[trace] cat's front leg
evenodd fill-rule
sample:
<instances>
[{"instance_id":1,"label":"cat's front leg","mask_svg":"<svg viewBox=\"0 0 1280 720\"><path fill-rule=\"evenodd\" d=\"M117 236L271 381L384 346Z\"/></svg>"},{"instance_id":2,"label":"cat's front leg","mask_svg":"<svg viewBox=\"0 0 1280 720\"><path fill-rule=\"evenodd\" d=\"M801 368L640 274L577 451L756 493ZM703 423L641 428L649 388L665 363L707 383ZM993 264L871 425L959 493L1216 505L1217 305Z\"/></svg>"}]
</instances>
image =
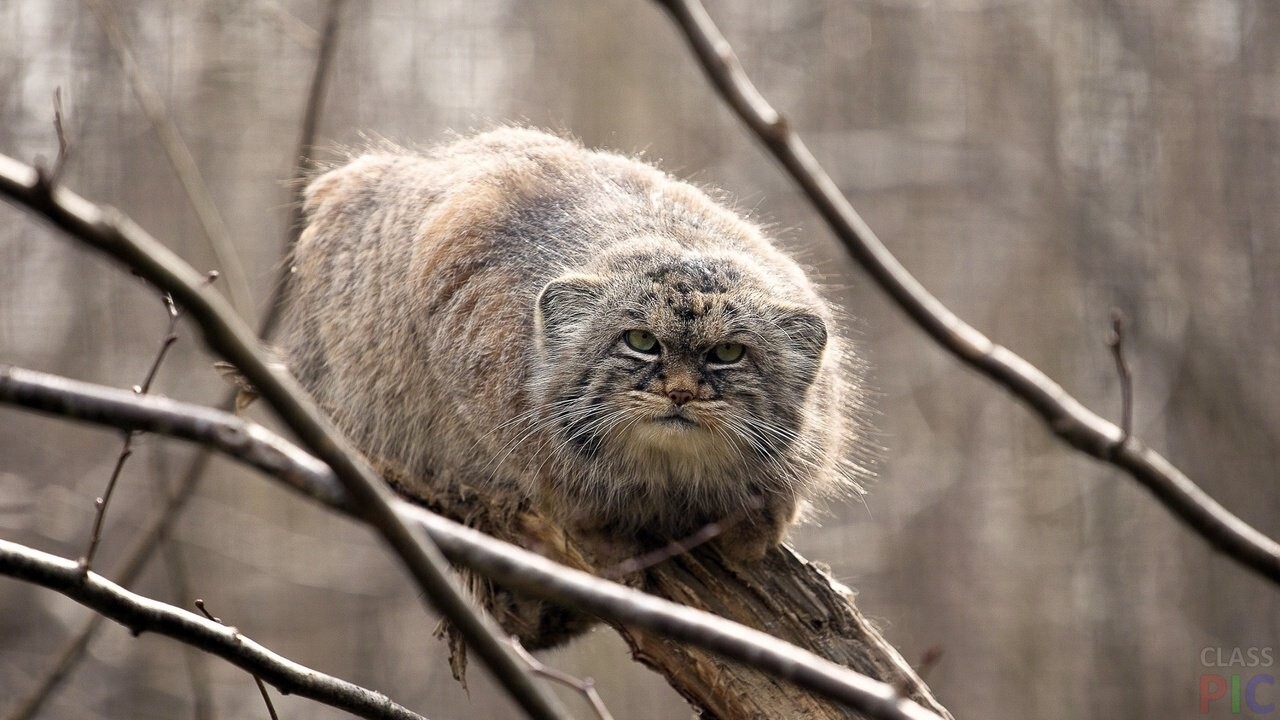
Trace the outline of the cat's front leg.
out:
<instances>
[{"instance_id":1,"label":"cat's front leg","mask_svg":"<svg viewBox=\"0 0 1280 720\"><path fill-rule=\"evenodd\" d=\"M720 550L728 557L743 562L756 562L763 558L768 551L780 544L784 539L786 530L796 519L798 506L795 498L790 496L768 498L758 498L757 506L748 510L735 522L730 522L717 540Z\"/></svg>"}]
</instances>

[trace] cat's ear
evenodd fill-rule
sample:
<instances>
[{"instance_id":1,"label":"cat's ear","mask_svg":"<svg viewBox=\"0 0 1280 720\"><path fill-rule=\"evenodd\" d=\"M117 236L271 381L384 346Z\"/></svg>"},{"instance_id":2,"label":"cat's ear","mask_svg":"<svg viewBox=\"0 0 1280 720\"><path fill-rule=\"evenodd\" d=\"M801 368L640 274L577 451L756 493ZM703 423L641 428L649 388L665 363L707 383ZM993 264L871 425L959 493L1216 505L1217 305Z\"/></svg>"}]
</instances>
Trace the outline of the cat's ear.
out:
<instances>
[{"instance_id":1,"label":"cat's ear","mask_svg":"<svg viewBox=\"0 0 1280 720\"><path fill-rule=\"evenodd\" d=\"M605 281L598 276L576 273L570 273L552 280L542 288L535 303L535 329L538 337L547 340L554 340L565 337L572 328L591 316Z\"/></svg>"},{"instance_id":2,"label":"cat's ear","mask_svg":"<svg viewBox=\"0 0 1280 720\"><path fill-rule=\"evenodd\" d=\"M816 364L825 349L828 339L827 323L820 316L805 308L787 309L779 320L778 325L786 335L790 343L806 357Z\"/></svg>"}]
</instances>

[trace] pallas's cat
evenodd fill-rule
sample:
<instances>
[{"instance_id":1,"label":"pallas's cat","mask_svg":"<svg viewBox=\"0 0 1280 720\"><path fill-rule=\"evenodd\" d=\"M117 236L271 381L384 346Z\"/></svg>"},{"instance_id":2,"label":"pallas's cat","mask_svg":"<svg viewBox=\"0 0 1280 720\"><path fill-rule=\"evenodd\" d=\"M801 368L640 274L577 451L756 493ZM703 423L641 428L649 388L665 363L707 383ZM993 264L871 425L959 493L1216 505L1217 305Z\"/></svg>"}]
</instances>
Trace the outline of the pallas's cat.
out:
<instances>
[{"instance_id":1,"label":"pallas's cat","mask_svg":"<svg viewBox=\"0 0 1280 720\"><path fill-rule=\"evenodd\" d=\"M285 347L290 368L367 456L401 468L408 488L440 478L529 503L577 536L653 546L722 523L722 548L743 559L760 557L810 503L853 488L849 438L857 434L848 409L860 403L857 373L827 305L801 268L750 222L702 192L642 162L533 130L507 127L422 151L369 152L316 177L305 190L306 228L293 256L293 329Z\"/></svg>"}]
</instances>

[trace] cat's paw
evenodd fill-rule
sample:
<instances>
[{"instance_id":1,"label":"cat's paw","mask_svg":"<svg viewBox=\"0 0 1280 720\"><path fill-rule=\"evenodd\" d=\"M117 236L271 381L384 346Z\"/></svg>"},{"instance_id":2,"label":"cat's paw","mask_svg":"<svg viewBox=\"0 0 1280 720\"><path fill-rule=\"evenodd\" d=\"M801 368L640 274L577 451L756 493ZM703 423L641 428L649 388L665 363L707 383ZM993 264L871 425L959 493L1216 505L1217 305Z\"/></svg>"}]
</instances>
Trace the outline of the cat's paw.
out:
<instances>
[{"instance_id":1,"label":"cat's paw","mask_svg":"<svg viewBox=\"0 0 1280 720\"><path fill-rule=\"evenodd\" d=\"M742 521L726 529L717 539L717 544L722 554L735 561L743 563L753 563L762 560L770 550L782 543L786 527L781 524L764 524L748 521Z\"/></svg>"}]
</instances>

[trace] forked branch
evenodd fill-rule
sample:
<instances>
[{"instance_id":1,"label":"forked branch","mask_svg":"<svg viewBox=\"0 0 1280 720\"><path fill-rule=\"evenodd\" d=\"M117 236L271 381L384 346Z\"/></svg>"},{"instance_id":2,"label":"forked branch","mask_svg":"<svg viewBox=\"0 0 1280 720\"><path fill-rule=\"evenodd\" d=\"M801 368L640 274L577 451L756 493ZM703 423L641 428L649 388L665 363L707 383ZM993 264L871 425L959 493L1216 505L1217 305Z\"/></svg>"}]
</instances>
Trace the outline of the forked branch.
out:
<instances>
[{"instance_id":1,"label":"forked branch","mask_svg":"<svg viewBox=\"0 0 1280 720\"><path fill-rule=\"evenodd\" d=\"M767 102L745 74L730 45L698 0L657 0L675 20L712 85L799 186L848 252L907 315L942 347L970 367L987 376L1039 415L1051 432L1081 452L1122 468L1152 493L1172 513L1217 550L1273 582L1280 584L1280 545L1222 507L1165 458L1133 437L1125 438L1122 429L1091 411L1036 367L1008 349L997 344L955 315L927 290L893 256L863 220L780 113Z\"/></svg>"},{"instance_id":2,"label":"forked branch","mask_svg":"<svg viewBox=\"0 0 1280 720\"><path fill-rule=\"evenodd\" d=\"M909 699L890 683L880 682L752 628L560 565L546 558L498 540L396 498L391 505L398 518L423 528L451 560L480 572L507 587L609 620L621 626L645 631L641 640L653 643L662 638L685 642L787 681L874 718L901 720L909 718L938 720L946 711L934 703L926 688L906 668L897 675L907 681L908 694L934 706L936 713ZM327 465L267 429L230 414L161 397L148 397L22 369L0 366L0 402L118 429L144 431L202 443L265 473L296 491L341 512L359 517L358 507ZM868 656L863 663L878 662ZM779 554L780 563L790 556Z\"/></svg>"},{"instance_id":3,"label":"forked branch","mask_svg":"<svg viewBox=\"0 0 1280 720\"><path fill-rule=\"evenodd\" d=\"M0 573L52 589L129 628L132 633L153 632L175 638L218 656L267 681L284 692L306 697L366 718L381 720L426 720L419 715L393 702L384 695L306 667L275 653L231 628L170 605L131 592L92 572L84 572L77 562L0 539Z\"/></svg>"},{"instance_id":4,"label":"forked branch","mask_svg":"<svg viewBox=\"0 0 1280 720\"><path fill-rule=\"evenodd\" d=\"M208 288L201 275L117 211L98 207L62 187L49 185L33 168L0 155L0 192L21 206L31 210L77 240L108 255L167 293L198 323L209 346L240 369L291 430L332 469L349 494L358 515L387 541L432 604L456 626L461 634L512 697L531 717L548 720L567 716L561 704L512 652L494 628L474 611L448 573L445 560L427 536L405 524L391 509L392 493L307 400L294 381L284 373L270 367L257 349L257 340L216 291Z\"/></svg>"}]
</instances>

